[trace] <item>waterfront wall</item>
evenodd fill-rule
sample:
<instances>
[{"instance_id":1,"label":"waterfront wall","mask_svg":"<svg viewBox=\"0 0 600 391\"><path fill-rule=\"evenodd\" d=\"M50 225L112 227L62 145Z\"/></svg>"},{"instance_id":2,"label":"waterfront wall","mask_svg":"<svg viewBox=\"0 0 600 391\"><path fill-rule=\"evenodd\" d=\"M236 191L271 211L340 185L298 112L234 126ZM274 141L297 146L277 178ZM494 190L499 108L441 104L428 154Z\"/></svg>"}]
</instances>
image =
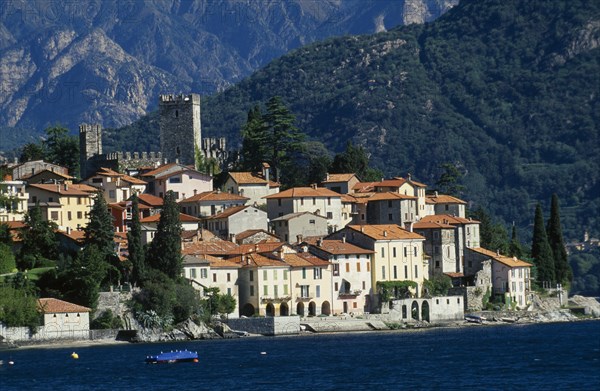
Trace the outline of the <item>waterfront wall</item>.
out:
<instances>
[{"instance_id":1,"label":"waterfront wall","mask_svg":"<svg viewBox=\"0 0 600 391\"><path fill-rule=\"evenodd\" d=\"M13 342L19 342L38 341L36 342L55 340L90 340L90 330L58 330L54 325L48 326L42 326L38 327L37 331L33 332L27 327L7 327L0 323L0 335L6 340Z\"/></svg>"},{"instance_id":2,"label":"waterfront wall","mask_svg":"<svg viewBox=\"0 0 600 391\"><path fill-rule=\"evenodd\" d=\"M300 318L296 316L287 316L285 317L244 318L228 319L226 322L229 327L234 330L246 331L252 334L258 334L271 336L284 335L292 335L300 333Z\"/></svg>"}]
</instances>

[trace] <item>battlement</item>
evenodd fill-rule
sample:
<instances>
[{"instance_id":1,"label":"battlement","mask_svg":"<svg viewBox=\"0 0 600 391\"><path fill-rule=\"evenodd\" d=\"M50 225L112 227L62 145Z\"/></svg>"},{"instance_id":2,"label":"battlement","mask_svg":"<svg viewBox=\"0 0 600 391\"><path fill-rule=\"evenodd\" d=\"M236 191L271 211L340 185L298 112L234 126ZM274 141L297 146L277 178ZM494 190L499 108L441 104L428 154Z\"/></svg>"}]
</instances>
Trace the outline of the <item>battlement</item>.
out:
<instances>
[{"instance_id":1,"label":"battlement","mask_svg":"<svg viewBox=\"0 0 600 391\"><path fill-rule=\"evenodd\" d=\"M162 152L112 152L104 155L104 159L108 161L117 160L120 162L142 161L146 161L161 162L163 158L162 156Z\"/></svg>"},{"instance_id":2,"label":"battlement","mask_svg":"<svg viewBox=\"0 0 600 391\"><path fill-rule=\"evenodd\" d=\"M159 95L159 104L180 104L184 102L190 102L196 104L200 104L200 95L193 93L191 94L163 94Z\"/></svg>"},{"instance_id":3,"label":"battlement","mask_svg":"<svg viewBox=\"0 0 600 391\"><path fill-rule=\"evenodd\" d=\"M82 133L93 132L97 133L101 133L102 128L101 125L97 124L80 124L79 128L79 132Z\"/></svg>"}]
</instances>

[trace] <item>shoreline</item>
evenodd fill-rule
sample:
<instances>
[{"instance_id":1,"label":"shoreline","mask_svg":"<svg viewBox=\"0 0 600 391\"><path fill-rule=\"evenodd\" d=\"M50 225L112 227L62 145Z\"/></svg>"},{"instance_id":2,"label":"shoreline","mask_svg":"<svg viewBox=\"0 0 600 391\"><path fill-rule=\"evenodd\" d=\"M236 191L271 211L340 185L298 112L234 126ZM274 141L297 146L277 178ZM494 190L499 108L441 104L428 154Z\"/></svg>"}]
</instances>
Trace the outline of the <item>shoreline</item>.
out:
<instances>
[{"instance_id":1,"label":"shoreline","mask_svg":"<svg viewBox=\"0 0 600 391\"><path fill-rule=\"evenodd\" d=\"M239 338L270 338L293 337L302 337L337 334L342 335L376 333L404 333L421 332L442 329L466 329L476 327L482 327L523 326L545 324L570 323L576 323L590 321L599 321L600 318L589 317L591 318L580 318L565 320L539 321L520 321L510 322L490 320L480 323L474 323L465 321L461 322L452 322L428 325L418 324L410 325L406 327L396 329L368 330L354 330L334 331L312 332L302 331L297 334L290 334L273 336L258 334L249 334L248 336ZM111 339L83 340L65 340L41 341L38 343L34 341L29 341L21 344L13 343L17 346L6 346L0 349L0 352L28 349L48 349L77 348L99 346L126 345L169 343L175 343L227 339L225 338L215 338L213 339L162 340L160 341L146 341L134 342Z\"/></svg>"}]
</instances>

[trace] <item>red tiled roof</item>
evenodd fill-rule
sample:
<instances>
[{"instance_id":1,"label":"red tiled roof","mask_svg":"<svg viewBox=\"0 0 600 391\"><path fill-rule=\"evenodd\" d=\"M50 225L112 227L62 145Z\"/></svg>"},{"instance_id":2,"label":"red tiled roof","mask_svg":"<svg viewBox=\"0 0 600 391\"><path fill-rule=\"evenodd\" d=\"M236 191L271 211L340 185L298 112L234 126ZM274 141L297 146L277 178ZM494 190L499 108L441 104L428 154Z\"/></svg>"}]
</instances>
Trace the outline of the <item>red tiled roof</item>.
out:
<instances>
[{"instance_id":1,"label":"red tiled roof","mask_svg":"<svg viewBox=\"0 0 600 391\"><path fill-rule=\"evenodd\" d=\"M454 229L454 226L451 225L438 222L430 221L425 221L421 220L413 224L413 228L416 229Z\"/></svg>"},{"instance_id":2,"label":"red tiled roof","mask_svg":"<svg viewBox=\"0 0 600 391\"><path fill-rule=\"evenodd\" d=\"M207 218L207 220L212 220L225 218L229 217L234 214L244 210L245 209L250 207L246 205L241 205L243 206L236 206L230 207L221 212Z\"/></svg>"},{"instance_id":3,"label":"red tiled roof","mask_svg":"<svg viewBox=\"0 0 600 391\"><path fill-rule=\"evenodd\" d=\"M391 240L414 239L425 239L423 236L406 230L395 224L382 224L380 225L349 225L347 227L355 231L360 232L369 237L375 240Z\"/></svg>"},{"instance_id":4,"label":"red tiled roof","mask_svg":"<svg viewBox=\"0 0 600 391\"><path fill-rule=\"evenodd\" d=\"M300 187L295 187L281 192L263 197L265 199L295 198L304 197L324 197L341 198L340 194L328 189L324 188Z\"/></svg>"},{"instance_id":5,"label":"red tiled roof","mask_svg":"<svg viewBox=\"0 0 600 391\"><path fill-rule=\"evenodd\" d=\"M177 166L179 164L175 163L167 163L169 164L162 165L158 167L151 171L141 174L144 176L151 177L156 176L168 170L173 167Z\"/></svg>"},{"instance_id":6,"label":"red tiled roof","mask_svg":"<svg viewBox=\"0 0 600 391\"><path fill-rule=\"evenodd\" d=\"M395 192L387 191L389 192L385 192L371 193L371 196L366 200L369 201L379 201L400 200L415 200L418 198L416 197L402 194Z\"/></svg>"},{"instance_id":7,"label":"red tiled roof","mask_svg":"<svg viewBox=\"0 0 600 391\"><path fill-rule=\"evenodd\" d=\"M494 260L499 262L509 267L531 267L532 264L521 260L514 257L505 256L489 250L482 248L468 248L470 250L489 257Z\"/></svg>"},{"instance_id":8,"label":"red tiled roof","mask_svg":"<svg viewBox=\"0 0 600 391\"><path fill-rule=\"evenodd\" d=\"M462 218L460 217L445 214L441 215L434 215L424 216L419 222L434 222L444 224L479 224L480 222L475 220Z\"/></svg>"},{"instance_id":9,"label":"red tiled roof","mask_svg":"<svg viewBox=\"0 0 600 391\"><path fill-rule=\"evenodd\" d=\"M82 306L76 304L53 298L39 298L38 301L38 309L43 313L72 313L87 312L91 312L90 308Z\"/></svg>"},{"instance_id":10,"label":"red tiled roof","mask_svg":"<svg viewBox=\"0 0 600 391\"><path fill-rule=\"evenodd\" d=\"M140 203L143 203L153 207L161 207L163 204L163 199L159 197L149 194L143 193L145 194L139 194L138 196Z\"/></svg>"},{"instance_id":11,"label":"red tiled roof","mask_svg":"<svg viewBox=\"0 0 600 391\"><path fill-rule=\"evenodd\" d=\"M434 195L427 195L426 198L426 203L431 204L436 204L440 203L445 204L466 204L466 202L458 198L449 195L441 194L436 194Z\"/></svg>"},{"instance_id":12,"label":"red tiled roof","mask_svg":"<svg viewBox=\"0 0 600 391\"><path fill-rule=\"evenodd\" d=\"M347 182L350 181L356 175L353 173L343 173L339 174L327 174L327 178L321 183L323 183Z\"/></svg>"},{"instance_id":13,"label":"red tiled roof","mask_svg":"<svg viewBox=\"0 0 600 391\"><path fill-rule=\"evenodd\" d=\"M31 184L28 188L35 188L64 196L86 196L86 197L90 195L90 191L81 185L66 184ZM92 188L94 192L99 191L95 188Z\"/></svg>"},{"instance_id":14,"label":"red tiled roof","mask_svg":"<svg viewBox=\"0 0 600 391\"><path fill-rule=\"evenodd\" d=\"M201 221L201 220L193 216L192 216L185 214L181 213L180 212L179 217L180 222L197 222ZM156 214L146 217L140 220L141 223L145 223L156 222L160 221L161 213L156 213Z\"/></svg>"},{"instance_id":15,"label":"red tiled roof","mask_svg":"<svg viewBox=\"0 0 600 391\"><path fill-rule=\"evenodd\" d=\"M328 239L326 240L322 240L318 246L319 240L315 243L311 243L314 247L333 255L361 254L371 254L375 252L372 250L363 248L350 243L346 242L342 240L332 240Z\"/></svg>"},{"instance_id":16,"label":"red tiled roof","mask_svg":"<svg viewBox=\"0 0 600 391\"><path fill-rule=\"evenodd\" d=\"M244 201L249 200L249 198L238 195L226 192L210 191L199 193L178 202L181 203L197 201Z\"/></svg>"}]
</instances>

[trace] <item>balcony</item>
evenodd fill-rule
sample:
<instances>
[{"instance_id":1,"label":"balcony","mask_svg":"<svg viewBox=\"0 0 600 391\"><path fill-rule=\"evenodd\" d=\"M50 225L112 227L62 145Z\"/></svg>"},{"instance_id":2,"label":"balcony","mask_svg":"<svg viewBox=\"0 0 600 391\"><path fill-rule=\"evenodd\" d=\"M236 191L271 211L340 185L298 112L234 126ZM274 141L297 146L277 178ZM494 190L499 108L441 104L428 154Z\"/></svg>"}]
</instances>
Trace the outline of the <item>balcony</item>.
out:
<instances>
[{"instance_id":1,"label":"balcony","mask_svg":"<svg viewBox=\"0 0 600 391\"><path fill-rule=\"evenodd\" d=\"M261 297L261 302L264 303L278 303L287 302L291 300L291 297L289 296L275 297L266 296L262 296L264 297Z\"/></svg>"},{"instance_id":2,"label":"balcony","mask_svg":"<svg viewBox=\"0 0 600 391\"><path fill-rule=\"evenodd\" d=\"M341 291L337 294L340 298L347 297L355 297L359 296L362 292L362 290L358 289L355 290Z\"/></svg>"}]
</instances>

